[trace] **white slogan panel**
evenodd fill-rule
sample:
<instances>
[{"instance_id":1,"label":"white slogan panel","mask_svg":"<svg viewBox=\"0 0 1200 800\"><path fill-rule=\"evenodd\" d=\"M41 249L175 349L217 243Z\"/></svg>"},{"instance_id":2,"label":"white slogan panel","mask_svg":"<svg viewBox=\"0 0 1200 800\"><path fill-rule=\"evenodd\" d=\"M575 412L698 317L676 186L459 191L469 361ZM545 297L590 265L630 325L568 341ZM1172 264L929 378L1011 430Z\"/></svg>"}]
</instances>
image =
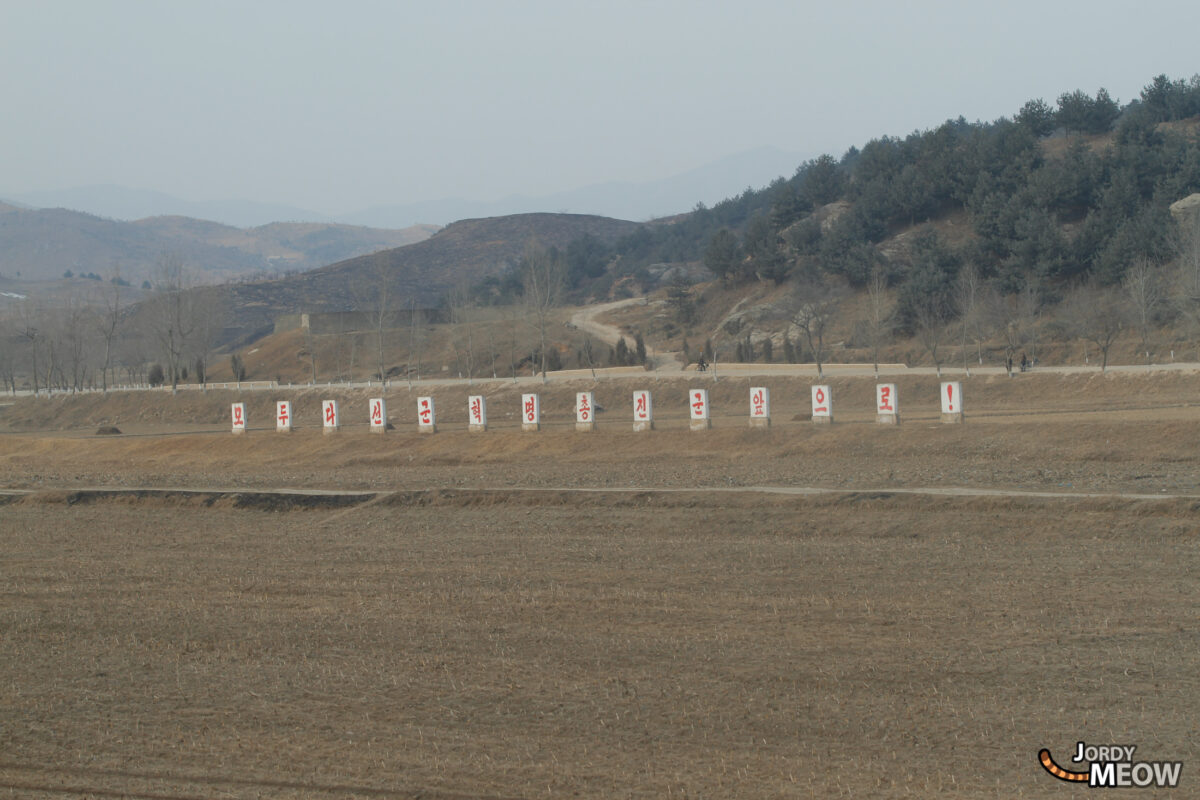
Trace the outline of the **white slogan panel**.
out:
<instances>
[{"instance_id":1,"label":"white slogan panel","mask_svg":"<svg viewBox=\"0 0 1200 800\"><path fill-rule=\"evenodd\" d=\"M293 427L292 408L292 403L289 401L278 401L276 405L277 407L276 414L277 428L277 432L291 432Z\"/></svg>"},{"instance_id":2,"label":"white slogan panel","mask_svg":"<svg viewBox=\"0 0 1200 800\"><path fill-rule=\"evenodd\" d=\"M369 414L370 432L375 433L384 433L386 430L387 419L386 414L386 405L383 398L374 398L369 400Z\"/></svg>"},{"instance_id":3,"label":"white slogan panel","mask_svg":"<svg viewBox=\"0 0 1200 800\"><path fill-rule=\"evenodd\" d=\"M421 432L436 432L436 421L434 401L432 397L418 397L417 402L418 424L418 430Z\"/></svg>"},{"instance_id":4,"label":"white slogan panel","mask_svg":"<svg viewBox=\"0 0 1200 800\"><path fill-rule=\"evenodd\" d=\"M327 400L322 402L322 411L323 429L324 433L330 433L336 431L340 426L340 422L338 408L338 402L335 400Z\"/></svg>"},{"instance_id":5,"label":"white slogan panel","mask_svg":"<svg viewBox=\"0 0 1200 800\"><path fill-rule=\"evenodd\" d=\"M814 419L822 418L826 421L832 418L832 396L831 387L827 385L815 385L811 387L812 405L812 415Z\"/></svg>"}]
</instances>

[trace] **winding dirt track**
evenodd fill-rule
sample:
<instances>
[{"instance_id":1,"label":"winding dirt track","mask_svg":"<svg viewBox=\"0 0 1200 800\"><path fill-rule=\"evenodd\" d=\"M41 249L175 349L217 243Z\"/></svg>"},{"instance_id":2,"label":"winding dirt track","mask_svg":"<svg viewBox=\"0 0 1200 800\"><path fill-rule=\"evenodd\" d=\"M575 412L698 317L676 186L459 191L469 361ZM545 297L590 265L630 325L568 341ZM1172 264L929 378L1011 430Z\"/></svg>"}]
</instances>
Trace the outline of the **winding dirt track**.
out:
<instances>
[{"instance_id":1,"label":"winding dirt track","mask_svg":"<svg viewBox=\"0 0 1200 800\"><path fill-rule=\"evenodd\" d=\"M582 308L571 316L571 324L609 345L615 345L623 335L622 331L616 326L599 321L599 317L614 310L632 305L646 303L645 298L630 298L628 299ZM660 351L647 345L647 363L653 369L664 374L681 373L685 370L681 360L676 353Z\"/></svg>"}]
</instances>

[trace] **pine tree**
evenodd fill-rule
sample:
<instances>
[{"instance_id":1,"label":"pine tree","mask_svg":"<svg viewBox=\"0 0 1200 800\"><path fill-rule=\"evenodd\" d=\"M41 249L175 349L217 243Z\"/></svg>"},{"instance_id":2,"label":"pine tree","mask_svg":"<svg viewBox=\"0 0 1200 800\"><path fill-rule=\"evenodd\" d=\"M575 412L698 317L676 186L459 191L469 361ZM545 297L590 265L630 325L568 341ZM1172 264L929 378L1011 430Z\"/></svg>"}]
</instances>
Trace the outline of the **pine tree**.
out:
<instances>
[{"instance_id":1,"label":"pine tree","mask_svg":"<svg viewBox=\"0 0 1200 800\"><path fill-rule=\"evenodd\" d=\"M621 337L616 344L616 348L614 353L613 360L617 366L624 366L629 364L629 350L624 338L625 337Z\"/></svg>"},{"instance_id":2,"label":"pine tree","mask_svg":"<svg viewBox=\"0 0 1200 800\"><path fill-rule=\"evenodd\" d=\"M795 348L788 334L785 332L783 342L783 352L785 362L794 364L797 363L797 356Z\"/></svg>"}]
</instances>

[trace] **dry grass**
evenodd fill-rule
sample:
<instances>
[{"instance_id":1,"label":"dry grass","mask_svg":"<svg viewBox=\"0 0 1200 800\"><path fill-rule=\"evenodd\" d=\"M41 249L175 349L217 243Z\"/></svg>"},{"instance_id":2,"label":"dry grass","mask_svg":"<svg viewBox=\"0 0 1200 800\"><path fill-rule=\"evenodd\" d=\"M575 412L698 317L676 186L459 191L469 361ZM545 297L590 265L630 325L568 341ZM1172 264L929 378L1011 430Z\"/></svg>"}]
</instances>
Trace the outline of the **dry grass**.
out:
<instances>
[{"instance_id":1,"label":"dry grass","mask_svg":"<svg viewBox=\"0 0 1200 800\"><path fill-rule=\"evenodd\" d=\"M433 396L441 428L466 428L467 395L481 394L489 399L489 423L498 428L518 428L521 393L541 393L543 416L550 425L573 423L575 392L592 391L600 408L597 422L606 430L628 429L632 422L631 393L636 389L652 390L656 420L686 427L686 392L691 388L708 388L716 426L745 426L750 386L769 387L775 424L807 419L810 412L810 386L818 381L815 375L767 375L748 377L719 370L715 382L711 373L665 378L651 372L622 377L554 379L548 381L479 380L471 385L396 382L385 392L390 420L398 426L416 426L416 397ZM172 396L169 391L75 395L17 399L12 406L0 407L0 432L46 430L92 432L101 424L136 432L188 429L228 430L230 403L246 402L251 428L273 427L274 402L292 399L297 427L320 427L320 401L337 398L343 405L344 425L366 428L366 400L380 395L379 387L352 390L337 386L295 386L266 391L186 390ZM1032 420L1038 416L1065 412L1162 411L1194 405L1200 388L1200 371L1180 372L1084 372L1072 374L1030 373L1011 378L993 374L964 377L958 372L945 379L962 381L968 415L975 420L1018 416ZM845 377L832 372L820 382L833 386L836 420L862 422L873 420L875 378ZM939 378L932 375L888 375L883 380L897 385L904 418L935 421L939 416Z\"/></svg>"},{"instance_id":2,"label":"dry grass","mask_svg":"<svg viewBox=\"0 0 1200 800\"><path fill-rule=\"evenodd\" d=\"M19 401L1 416L13 432L56 425L64 432L0 434L0 485L17 487L114 486L421 488L436 486L651 486L810 485L848 487L982 486L990 488L1189 493L1200 487L1200 460L1195 448L1200 374L979 377L964 381L967 425L938 425L937 378L922 375L898 380L903 424L895 429L875 425L872 416L874 381L868 378L833 378L836 425L815 426L808 422L810 378L725 379L708 385L714 410L713 431L690 433L681 400L694 379L552 383L537 390L543 393L544 431L521 434L516 416L521 393L532 387L505 383L433 388L441 432L432 437L415 434L415 396L429 389L394 389L388 396L389 416L398 429L386 436L368 436L365 423L366 392L309 389L278 392L294 401L299 430L285 437L267 426L276 394L226 392L98 396ZM654 387L658 431L638 434L631 432L630 392L646 384ZM770 386L775 423L768 432L747 430L748 389L751 382ZM594 434L575 433L573 426L574 392L593 389L602 411ZM321 436L317 415L321 398L339 397L348 426L337 436ZM464 421L468 391L488 395L490 431L469 435ZM233 399L246 399L252 431L243 438L228 435L228 408ZM114 424L131 436L93 437L97 425Z\"/></svg>"}]
</instances>

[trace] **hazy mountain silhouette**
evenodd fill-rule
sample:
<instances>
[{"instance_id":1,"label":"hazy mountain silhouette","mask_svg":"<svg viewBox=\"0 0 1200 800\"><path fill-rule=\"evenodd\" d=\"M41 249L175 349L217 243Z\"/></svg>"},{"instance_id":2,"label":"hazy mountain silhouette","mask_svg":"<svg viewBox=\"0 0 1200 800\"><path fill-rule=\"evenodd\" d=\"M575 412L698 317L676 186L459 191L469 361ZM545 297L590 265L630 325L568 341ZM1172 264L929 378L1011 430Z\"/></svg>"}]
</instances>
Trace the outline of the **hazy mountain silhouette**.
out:
<instances>
[{"instance_id":1,"label":"hazy mountain silhouette","mask_svg":"<svg viewBox=\"0 0 1200 800\"><path fill-rule=\"evenodd\" d=\"M233 199L209 202L186 200L161 192L110 185L94 185L68 189L18 193L0 191L0 198L34 208L64 208L114 220L128 221L161 216L181 216L213 221L240 228L258 227L273 222L322 222L397 229L419 224L446 225L457 220L540 212L588 214L636 221L690 211L699 201L710 205L739 194L749 186L760 187L780 176L790 176L804 159L800 155L765 146L739 153L666 179L644 182L607 182L542 196L512 196L496 201L480 201L467 198L434 199L374 206L349 214L335 216L293 206Z\"/></svg>"},{"instance_id":2,"label":"hazy mountain silhouette","mask_svg":"<svg viewBox=\"0 0 1200 800\"><path fill-rule=\"evenodd\" d=\"M0 193L0 197L34 208L62 208L115 220L130 221L161 216L181 216L213 221L236 227L248 228L281 221L330 222L334 220L315 212L290 206L234 199L210 202L189 201L161 192L137 189L114 185L93 185L66 189L19 193Z\"/></svg>"},{"instance_id":3,"label":"hazy mountain silhouette","mask_svg":"<svg viewBox=\"0 0 1200 800\"><path fill-rule=\"evenodd\" d=\"M763 147L729 156L707 165L662 180L646 182L608 182L538 197L512 196L493 202L479 202L462 198L378 206L340 217L340 222L377 227L401 227L424 222L444 225L459 219L541 212L585 214L629 220L645 220L690 211L700 202L710 205L739 194L749 186L758 188L781 176L790 177L805 158L801 155L773 148Z\"/></svg>"},{"instance_id":4,"label":"hazy mountain silhouette","mask_svg":"<svg viewBox=\"0 0 1200 800\"><path fill-rule=\"evenodd\" d=\"M0 274L25 280L53 280L68 273L110 276L119 269L124 278L139 281L153 277L158 263L165 254L181 259L198 282L214 283L253 275L305 270L419 241L436 232L434 225L398 230L383 230L329 223L278 223L243 229L199 219L175 216L152 217L126 222L64 209L24 209L0 202Z\"/></svg>"}]
</instances>

